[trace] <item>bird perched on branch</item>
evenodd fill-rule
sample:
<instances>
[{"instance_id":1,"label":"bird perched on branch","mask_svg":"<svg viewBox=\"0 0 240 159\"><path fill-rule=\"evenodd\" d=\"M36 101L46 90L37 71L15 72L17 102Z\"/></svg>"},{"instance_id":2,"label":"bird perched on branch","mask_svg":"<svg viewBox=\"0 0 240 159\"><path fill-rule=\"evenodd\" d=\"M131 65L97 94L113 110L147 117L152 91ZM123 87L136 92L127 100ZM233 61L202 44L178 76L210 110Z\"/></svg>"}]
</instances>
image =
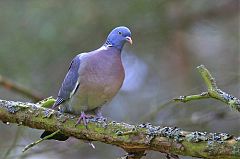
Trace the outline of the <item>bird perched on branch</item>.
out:
<instances>
[{"instance_id":1,"label":"bird perched on branch","mask_svg":"<svg viewBox=\"0 0 240 159\"><path fill-rule=\"evenodd\" d=\"M112 30L108 36L106 41L103 46L96 50L90 52L78 54L71 62L70 66L58 94L57 100L52 107L54 109L60 107L62 112L66 112L80 116L76 124L78 124L82 121L85 126L87 126L87 119L89 118L88 114L90 113L97 116L101 116L100 110L103 105L111 101L114 96L116 95L123 83L125 75L124 70L121 59L121 52L125 42L132 44L131 33L127 27L121 26ZM59 136L51 137L50 139L65 140L69 137ZM46 131L41 135L41 139L42 138L52 133L51 132Z\"/></svg>"}]
</instances>

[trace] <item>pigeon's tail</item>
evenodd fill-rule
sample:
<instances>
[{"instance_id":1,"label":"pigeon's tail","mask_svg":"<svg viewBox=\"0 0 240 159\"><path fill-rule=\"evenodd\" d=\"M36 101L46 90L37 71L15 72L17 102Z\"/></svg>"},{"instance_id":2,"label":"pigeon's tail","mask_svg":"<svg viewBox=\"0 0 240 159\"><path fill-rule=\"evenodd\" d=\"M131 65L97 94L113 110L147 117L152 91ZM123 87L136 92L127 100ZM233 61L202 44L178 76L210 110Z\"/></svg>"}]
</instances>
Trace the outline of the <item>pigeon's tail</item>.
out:
<instances>
[{"instance_id":1,"label":"pigeon's tail","mask_svg":"<svg viewBox=\"0 0 240 159\"><path fill-rule=\"evenodd\" d=\"M46 139L48 140L52 139L55 140L61 141L65 141L70 137L63 135L65 134L58 133L53 136ZM52 134L54 132L49 131L45 131L41 134L40 138L43 138L47 136Z\"/></svg>"}]
</instances>

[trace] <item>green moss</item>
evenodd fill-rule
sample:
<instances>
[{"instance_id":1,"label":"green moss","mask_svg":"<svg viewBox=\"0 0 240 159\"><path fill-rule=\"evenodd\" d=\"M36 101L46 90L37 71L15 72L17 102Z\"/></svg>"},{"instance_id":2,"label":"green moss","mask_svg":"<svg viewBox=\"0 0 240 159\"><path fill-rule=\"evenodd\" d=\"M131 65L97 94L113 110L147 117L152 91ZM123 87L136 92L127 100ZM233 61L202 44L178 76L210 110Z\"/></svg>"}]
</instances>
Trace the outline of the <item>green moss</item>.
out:
<instances>
[{"instance_id":1,"label":"green moss","mask_svg":"<svg viewBox=\"0 0 240 159\"><path fill-rule=\"evenodd\" d=\"M199 156L200 153L202 156L203 157L209 156L207 154L207 152L205 152L206 148L207 142L203 141L202 142L194 143L186 141L182 141L184 142L181 142L184 147L184 151L185 150L183 155ZM181 150L175 150L180 152L178 153L182 153L182 151Z\"/></svg>"},{"instance_id":2,"label":"green moss","mask_svg":"<svg viewBox=\"0 0 240 159\"><path fill-rule=\"evenodd\" d=\"M240 156L240 141L237 141L236 144L233 145L233 149L232 153L235 155L236 155Z\"/></svg>"},{"instance_id":3,"label":"green moss","mask_svg":"<svg viewBox=\"0 0 240 159\"><path fill-rule=\"evenodd\" d=\"M49 98L43 99L44 100L37 102L39 103L36 103L41 105L41 107L47 108L51 108L55 101L56 100L52 97L47 97Z\"/></svg>"}]
</instances>

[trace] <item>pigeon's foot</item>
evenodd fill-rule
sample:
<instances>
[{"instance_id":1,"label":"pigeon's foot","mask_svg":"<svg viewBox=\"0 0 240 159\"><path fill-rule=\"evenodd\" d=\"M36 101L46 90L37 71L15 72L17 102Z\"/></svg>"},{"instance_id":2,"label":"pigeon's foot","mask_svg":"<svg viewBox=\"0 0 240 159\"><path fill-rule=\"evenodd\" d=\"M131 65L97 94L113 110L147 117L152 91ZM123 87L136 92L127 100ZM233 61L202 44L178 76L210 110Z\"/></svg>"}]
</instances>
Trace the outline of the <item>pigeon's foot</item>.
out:
<instances>
[{"instance_id":1,"label":"pigeon's foot","mask_svg":"<svg viewBox=\"0 0 240 159\"><path fill-rule=\"evenodd\" d=\"M87 123L88 125L88 119L93 117L91 115L87 115L82 111L80 116L78 120L75 125L75 127L79 124L80 124L82 120L84 125L88 130Z\"/></svg>"}]
</instances>

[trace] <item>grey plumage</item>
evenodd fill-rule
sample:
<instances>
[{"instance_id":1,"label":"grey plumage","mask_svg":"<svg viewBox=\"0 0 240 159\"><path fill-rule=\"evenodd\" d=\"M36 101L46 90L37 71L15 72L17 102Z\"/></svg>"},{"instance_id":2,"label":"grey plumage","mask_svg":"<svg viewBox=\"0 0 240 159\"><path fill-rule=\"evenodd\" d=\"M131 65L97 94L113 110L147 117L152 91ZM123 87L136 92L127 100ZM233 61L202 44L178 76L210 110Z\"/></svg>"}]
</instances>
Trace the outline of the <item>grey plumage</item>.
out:
<instances>
[{"instance_id":1,"label":"grey plumage","mask_svg":"<svg viewBox=\"0 0 240 159\"><path fill-rule=\"evenodd\" d=\"M99 49L91 52L77 55L71 63L69 70L65 78L59 91L57 100L53 107L57 107L58 105L63 104L62 109L65 112L76 114L81 114L82 111L90 111L100 107L111 100L116 94L120 88L123 82L124 78L124 71L121 60L121 56L120 51L113 47L104 46Z\"/></svg>"},{"instance_id":2,"label":"grey plumage","mask_svg":"<svg viewBox=\"0 0 240 159\"><path fill-rule=\"evenodd\" d=\"M56 101L52 107L53 108L54 108L66 101L70 99L72 95L73 94L74 94L77 88L79 83L78 82L79 75L78 71L80 67L80 61L81 63L79 56L81 55L77 55L71 62L70 67L69 65L68 73L66 75L61 87L59 91L58 96Z\"/></svg>"},{"instance_id":3,"label":"grey plumage","mask_svg":"<svg viewBox=\"0 0 240 159\"><path fill-rule=\"evenodd\" d=\"M57 99L52 108L61 107L61 111L78 115L79 114L81 115L77 123L80 123L83 119L85 127L87 124L86 119L87 117L84 112L90 112L96 115L100 115L100 108L105 104L111 101L112 99L117 93L122 85L125 75L124 70L121 59L121 51L126 41L127 42L132 43L131 37L131 33L129 29L125 27L117 27L110 33L104 45L98 49L87 53L83 53L76 56L72 61L59 91ZM47 136L50 132L45 132L41 137ZM52 138L55 139L60 139L58 138Z\"/></svg>"}]
</instances>

